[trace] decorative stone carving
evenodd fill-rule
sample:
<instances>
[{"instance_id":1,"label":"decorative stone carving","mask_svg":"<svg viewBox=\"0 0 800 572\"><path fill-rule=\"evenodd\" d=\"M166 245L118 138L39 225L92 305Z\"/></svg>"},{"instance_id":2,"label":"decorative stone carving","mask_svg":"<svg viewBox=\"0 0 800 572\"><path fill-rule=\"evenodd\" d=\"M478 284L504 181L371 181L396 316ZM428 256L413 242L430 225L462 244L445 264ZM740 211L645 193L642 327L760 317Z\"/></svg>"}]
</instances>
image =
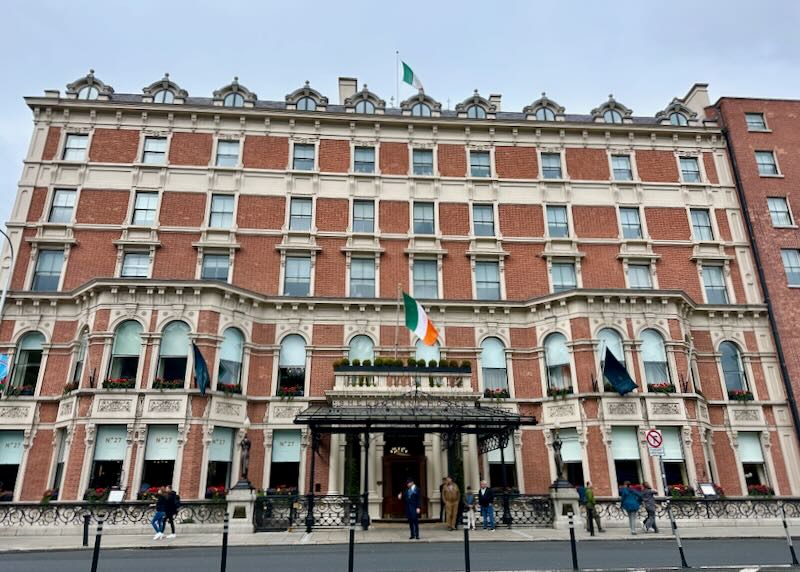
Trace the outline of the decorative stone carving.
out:
<instances>
[{"instance_id":1,"label":"decorative stone carving","mask_svg":"<svg viewBox=\"0 0 800 572\"><path fill-rule=\"evenodd\" d=\"M556 405L548 407L548 414L552 417L556 418L561 417L568 417L574 415L575 411L574 404L564 404L562 405Z\"/></svg>"},{"instance_id":2,"label":"decorative stone carving","mask_svg":"<svg viewBox=\"0 0 800 572\"><path fill-rule=\"evenodd\" d=\"M153 399L149 401L148 412L158 412L162 413L179 412L181 408L181 401L172 399Z\"/></svg>"},{"instance_id":3,"label":"decorative stone carving","mask_svg":"<svg viewBox=\"0 0 800 572\"><path fill-rule=\"evenodd\" d=\"M699 404L699 410L700 416L701 418L707 420L709 419L707 406L703 404Z\"/></svg>"},{"instance_id":4,"label":"decorative stone carving","mask_svg":"<svg viewBox=\"0 0 800 572\"><path fill-rule=\"evenodd\" d=\"M752 422L757 422L760 420L758 412L756 409L732 409L733 417L733 421Z\"/></svg>"},{"instance_id":5,"label":"decorative stone carving","mask_svg":"<svg viewBox=\"0 0 800 572\"><path fill-rule=\"evenodd\" d=\"M127 400L100 399L97 406L97 411L110 413L127 412L131 412L131 402Z\"/></svg>"},{"instance_id":6,"label":"decorative stone carving","mask_svg":"<svg viewBox=\"0 0 800 572\"><path fill-rule=\"evenodd\" d=\"M242 410L242 406L240 404L223 402L217 402L216 404L215 413L220 415L233 416L239 416Z\"/></svg>"},{"instance_id":7,"label":"decorative stone carving","mask_svg":"<svg viewBox=\"0 0 800 572\"><path fill-rule=\"evenodd\" d=\"M676 402L657 402L652 404L651 408L654 415L676 415L680 414L680 404Z\"/></svg>"},{"instance_id":8,"label":"decorative stone carving","mask_svg":"<svg viewBox=\"0 0 800 572\"><path fill-rule=\"evenodd\" d=\"M29 407L17 406L4 406L0 408L0 418L24 418L28 416L29 411Z\"/></svg>"},{"instance_id":9,"label":"decorative stone carving","mask_svg":"<svg viewBox=\"0 0 800 572\"><path fill-rule=\"evenodd\" d=\"M293 419L298 413L301 409L294 407L276 406L272 408L272 416L276 419Z\"/></svg>"},{"instance_id":10,"label":"decorative stone carving","mask_svg":"<svg viewBox=\"0 0 800 572\"><path fill-rule=\"evenodd\" d=\"M636 403L631 402L610 402L607 406L609 415L635 415L637 411Z\"/></svg>"},{"instance_id":11,"label":"decorative stone carving","mask_svg":"<svg viewBox=\"0 0 800 572\"><path fill-rule=\"evenodd\" d=\"M62 401L59 406L59 410L58 415L59 417L68 416L72 414L74 405L74 401L71 400L67 401Z\"/></svg>"}]
</instances>

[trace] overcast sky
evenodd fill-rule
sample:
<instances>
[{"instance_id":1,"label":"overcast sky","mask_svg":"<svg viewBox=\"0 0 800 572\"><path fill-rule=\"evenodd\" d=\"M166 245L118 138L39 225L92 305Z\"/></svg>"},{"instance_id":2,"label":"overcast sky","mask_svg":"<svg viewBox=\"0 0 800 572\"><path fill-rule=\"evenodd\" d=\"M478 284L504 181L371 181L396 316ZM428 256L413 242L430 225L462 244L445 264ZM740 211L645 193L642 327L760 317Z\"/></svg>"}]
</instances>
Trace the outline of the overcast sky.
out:
<instances>
[{"instance_id":1,"label":"overcast sky","mask_svg":"<svg viewBox=\"0 0 800 572\"><path fill-rule=\"evenodd\" d=\"M681 1L535 1L381 2L345 1L135 0L72 1L4 0L0 14L0 221L9 217L31 131L31 115L21 98L64 86L94 68L98 78L113 86L117 93L137 93L166 72L191 95L206 96L238 75L241 83L265 99L281 99L306 80L336 103L338 76L355 76L387 101L395 92L395 50L419 74L429 95L452 107L478 89L482 94L501 93L503 110L520 110L544 91L570 113L586 113L612 94L639 115L653 115L696 82L709 82L712 100L724 95L800 98L800 45L797 27L800 20L800 1ZM414 92L401 86L401 99Z\"/></svg>"}]
</instances>

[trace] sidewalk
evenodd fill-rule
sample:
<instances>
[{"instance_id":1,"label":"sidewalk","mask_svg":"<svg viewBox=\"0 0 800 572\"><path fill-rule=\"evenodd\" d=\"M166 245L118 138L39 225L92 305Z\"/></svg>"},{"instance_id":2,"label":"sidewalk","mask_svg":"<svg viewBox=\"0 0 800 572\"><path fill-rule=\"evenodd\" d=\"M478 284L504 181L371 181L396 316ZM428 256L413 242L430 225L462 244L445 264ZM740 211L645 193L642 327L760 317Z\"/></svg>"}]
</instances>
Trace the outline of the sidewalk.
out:
<instances>
[{"instance_id":1,"label":"sidewalk","mask_svg":"<svg viewBox=\"0 0 800 572\"><path fill-rule=\"evenodd\" d=\"M344 544L348 542L349 531L345 529L324 530L320 529L307 535L304 531L230 534L228 546L268 546ZM107 534L102 537L102 549L204 547L221 545L222 537L220 530L220 534L185 534L173 539L152 540L152 532L137 534ZM679 529L682 539L743 538L784 538L784 532L782 526L742 526L738 527L696 527ZM0 552L67 550L81 549L81 535L57 536L25 536L4 536L0 545ZM495 532L479 530L470 532L470 542L529 541L566 541L570 538L568 530L525 528L509 529L499 528ZM408 530L406 525L378 523L372 525L368 531L356 530L356 543L413 543L407 539ZM577 530L578 541L597 542L628 539L645 540L672 538L668 523L664 522L658 534L639 534L632 536L626 528L612 528L607 532L591 537L584 530ZM450 532L437 523L421 526L421 542L427 543L446 542L463 542L464 535L461 529ZM92 526L89 541L89 550L93 546L96 532Z\"/></svg>"}]
</instances>

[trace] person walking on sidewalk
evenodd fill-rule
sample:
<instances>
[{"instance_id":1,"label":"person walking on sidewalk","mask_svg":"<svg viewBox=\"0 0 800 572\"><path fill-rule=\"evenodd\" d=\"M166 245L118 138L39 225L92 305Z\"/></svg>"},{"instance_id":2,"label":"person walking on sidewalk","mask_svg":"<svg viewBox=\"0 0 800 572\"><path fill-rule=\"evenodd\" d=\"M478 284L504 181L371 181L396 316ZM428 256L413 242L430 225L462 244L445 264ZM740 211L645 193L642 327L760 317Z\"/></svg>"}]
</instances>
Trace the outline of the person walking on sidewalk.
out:
<instances>
[{"instance_id":1,"label":"person walking on sidewalk","mask_svg":"<svg viewBox=\"0 0 800 572\"><path fill-rule=\"evenodd\" d=\"M628 516L630 530L632 535L636 535L636 521L642 500L642 496L640 492L632 488L629 481L625 481L623 486L620 490L621 506Z\"/></svg>"},{"instance_id":2,"label":"person walking on sidewalk","mask_svg":"<svg viewBox=\"0 0 800 572\"><path fill-rule=\"evenodd\" d=\"M461 495L459 488L450 475L448 475L443 489L443 494L445 505L445 517L448 529L451 531L455 529L458 515L458 507Z\"/></svg>"},{"instance_id":3,"label":"person walking on sidewalk","mask_svg":"<svg viewBox=\"0 0 800 572\"><path fill-rule=\"evenodd\" d=\"M475 514L476 496L472 491L471 487L467 486L466 491L465 497L464 499L467 518L467 525L470 530L475 530Z\"/></svg>"},{"instance_id":4,"label":"person walking on sidewalk","mask_svg":"<svg viewBox=\"0 0 800 572\"><path fill-rule=\"evenodd\" d=\"M645 532L649 532L651 529L654 533L658 532L656 521L656 507L655 500L656 490L655 492L646 481L643 485L644 489L641 494L644 506L647 512L647 516L644 522L644 528Z\"/></svg>"},{"instance_id":5,"label":"person walking on sidewalk","mask_svg":"<svg viewBox=\"0 0 800 572\"><path fill-rule=\"evenodd\" d=\"M154 540L158 540L164 538L164 534L163 534L165 523L167 502L167 498L164 487L158 489L155 506L155 513L151 521L151 524L155 531Z\"/></svg>"},{"instance_id":6,"label":"person walking on sidewalk","mask_svg":"<svg viewBox=\"0 0 800 572\"><path fill-rule=\"evenodd\" d=\"M181 505L180 498L174 490L173 491L170 485L165 488L166 501L165 514L166 521L169 522L171 529L171 533L166 538L175 538L176 534L174 518L176 516ZM165 526L161 528L163 533Z\"/></svg>"},{"instance_id":7,"label":"person walking on sidewalk","mask_svg":"<svg viewBox=\"0 0 800 572\"><path fill-rule=\"evenodd\" d=\"M415 539L419 540L419 520L421 511L420 506L420 497L419 492L413 480L410 477L406 482L407 490L398 494L398 500L404 500L406 517L408 521L410 529L410 535L409 539Z\"/></svg>"},{"instance_id":8,"label":"person walking on sidewalk","mask_svg":"<svg viewBox=\"0 0 800 572\"><path fill-rule=\"evenodd\" d=\"M584 488L584 494L585 500L584 505L586 509L587 516L586 517L586 528L589 530L591 520L593 519L597 529L601 533L606 531L602 527L600 517L596 509L596 501L591 482L587 481Z\"/></svg>"},{"instance_id":9,"label":"person walking on sidewalk","mask_svg":"<svg viewBox=\"0 0 800 572\"><path fill-rule=\"evenodd\" d=\"M494 493L488 486L487 481L483 480L480 483L480 488L478 494L478 502L480 507L483 529L495 530L495 523L493 502L494 500Z\"/></svg>"}]
</instances>

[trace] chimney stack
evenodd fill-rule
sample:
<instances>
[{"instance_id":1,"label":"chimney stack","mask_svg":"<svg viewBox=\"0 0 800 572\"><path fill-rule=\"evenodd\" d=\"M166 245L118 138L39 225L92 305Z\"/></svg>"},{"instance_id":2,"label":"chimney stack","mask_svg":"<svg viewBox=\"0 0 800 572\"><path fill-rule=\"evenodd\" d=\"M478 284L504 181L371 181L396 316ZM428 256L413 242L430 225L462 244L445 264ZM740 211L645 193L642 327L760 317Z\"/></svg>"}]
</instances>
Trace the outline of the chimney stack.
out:
<instances>
[{"instance_id":1,"label":"chimney stack","mask_svg":"<svg viewBox=\"0 0 800 572\"><path fill-rule=\"evenodd\" d=\"M339 101L340 105L344 105L346 99L354 95L357 90L357 78L345 77L339 77L338 81L339 89Z\"/></svg>"},{"instance_id":2,"label":"chimney stack","mask_svg":"<svg viewBox=\"0 0 800 572\"><path fill-rule=\"evenodd\" d=\"M501 111L501 94L490 94L488 98L489 102L495 106L497 112Z\"/></svg>"}]
</instances>

